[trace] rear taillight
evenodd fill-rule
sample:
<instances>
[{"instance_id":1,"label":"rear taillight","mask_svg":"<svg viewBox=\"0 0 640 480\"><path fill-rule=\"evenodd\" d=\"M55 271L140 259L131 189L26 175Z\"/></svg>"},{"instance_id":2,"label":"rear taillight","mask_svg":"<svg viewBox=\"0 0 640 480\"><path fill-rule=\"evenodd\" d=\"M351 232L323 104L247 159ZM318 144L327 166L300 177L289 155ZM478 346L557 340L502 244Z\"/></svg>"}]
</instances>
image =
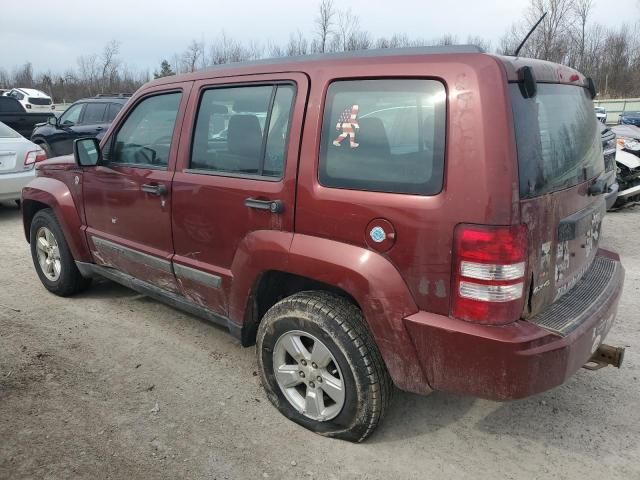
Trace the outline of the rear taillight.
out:
<instances>
[{"instance_id":1,"label":"rear taillight","mask_svg":"<svg viewBox=\"0 0 640 480\"><path fill-rule=\"evenodd\" d=\"M451 313L453 317L482 324L505 324L517 320L523 311L524 303L524 288L528 250L528 228L524 225L498 227L462 224L456 227L454 235L454 270L452 292L452 304Z\"/></svg>"},{"instance_id":2,"label":"rear taillight","mask_svg":"<svg viewBox=\"0 0 640 480\"><path fill-rule=\"evenodd\" d=\"M24 168L31 168L34 164L42 161L47 159L45 151L41 149L30 151L26 154L24 161Z\"/></svg>"}]
</instances>

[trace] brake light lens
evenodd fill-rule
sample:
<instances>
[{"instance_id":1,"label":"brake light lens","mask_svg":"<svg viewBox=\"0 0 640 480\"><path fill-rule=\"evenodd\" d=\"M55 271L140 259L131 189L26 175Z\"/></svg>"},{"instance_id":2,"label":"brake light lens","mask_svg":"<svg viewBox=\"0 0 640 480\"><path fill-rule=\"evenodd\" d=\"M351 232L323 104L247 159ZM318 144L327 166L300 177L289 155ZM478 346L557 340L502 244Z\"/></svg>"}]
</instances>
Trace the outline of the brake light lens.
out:
<instances>
[{"instance_id":1,"label":"brake light lens","mask_svg":"<svg viewBox=\"0 0 640 480\"><path fill-rule=\"evenodd\" d=\"M24 161L24 166L26 170L30 168L37 163L47 159L45 151L41 149L30 151L26 154Z\"/></svg>"},{"instance_id":2,"label":"brake light lens","mask_svg":"<svg viewBox=\"0 0 640 480\"><path fill-rule=\"evenodd\" d=\"M528 254L528 228L524 225L499 227L462 224L457 226L454 235L454 267L451 315L457 318L477 323L497 325L510 323L520 318L524 305L524 286L526 275L526 262Z\"/></svg>"}]
</instances>

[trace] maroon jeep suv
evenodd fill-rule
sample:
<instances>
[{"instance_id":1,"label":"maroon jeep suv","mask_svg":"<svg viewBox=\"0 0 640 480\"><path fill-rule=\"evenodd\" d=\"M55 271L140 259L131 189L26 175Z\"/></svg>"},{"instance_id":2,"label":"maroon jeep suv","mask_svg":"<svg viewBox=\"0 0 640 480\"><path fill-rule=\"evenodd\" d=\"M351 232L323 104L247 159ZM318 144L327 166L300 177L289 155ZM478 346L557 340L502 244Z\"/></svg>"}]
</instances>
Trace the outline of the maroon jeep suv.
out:
<instances>
[{"instance_id":1,"label":"maroon jeep suv","mask_svg":"<svg viewBox=\"0 0 640 480\"><path fill-rule=\"evenodd\" d=\"M102 276L224 326L246 347L255 343L260 374L269 399L287 418L324 435L360 442L375 429L388 407L394 387L421 394L439 390L498 400L522 398L558 386L582 366L620 365L622 351L602 343L614 321L625 272L616 254L597 247L607 191L598 125L593 110L594 83L575 70L543 61L489 55L469 46L394 50L251 62L158 79L142 87L121 111L102 140L77 139L73 156L54 158L39 164L36 177L23 191L24 228L38 275L47 290L65 297L86 288L93 276Z\"/></svg>"}]
</instances>

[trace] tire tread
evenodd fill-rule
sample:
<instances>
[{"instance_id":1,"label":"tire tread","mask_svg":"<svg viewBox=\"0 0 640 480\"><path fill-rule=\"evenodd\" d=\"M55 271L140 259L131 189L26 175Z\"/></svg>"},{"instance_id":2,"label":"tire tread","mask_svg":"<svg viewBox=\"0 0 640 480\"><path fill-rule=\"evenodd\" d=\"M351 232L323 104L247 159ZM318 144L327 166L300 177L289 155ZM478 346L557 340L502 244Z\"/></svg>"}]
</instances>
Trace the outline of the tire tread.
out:
<instances>
[{"instance_id":1,"label":"tire tread","mask_svg":"<svg viewBox=\"0 0 640 480\"><path fill-rule=\"evenodd\" d=\"M392 399L394 388L381 355L359 307L344 297L325 291L302 291L294 294L280 301L269 310L263 320L268 322L268 318L276 314L301 308L305 309L309 313L317 313L331 321L347 335L359 357L360 363L365 367L371 395L371 403L367 406L366 417L366 426L355 438L350 435L342 436L340 431L330 435L340 437L356 442L360 442L367 438L376 428L383 418L387 411Z\"/></svg>"}]
</instances>

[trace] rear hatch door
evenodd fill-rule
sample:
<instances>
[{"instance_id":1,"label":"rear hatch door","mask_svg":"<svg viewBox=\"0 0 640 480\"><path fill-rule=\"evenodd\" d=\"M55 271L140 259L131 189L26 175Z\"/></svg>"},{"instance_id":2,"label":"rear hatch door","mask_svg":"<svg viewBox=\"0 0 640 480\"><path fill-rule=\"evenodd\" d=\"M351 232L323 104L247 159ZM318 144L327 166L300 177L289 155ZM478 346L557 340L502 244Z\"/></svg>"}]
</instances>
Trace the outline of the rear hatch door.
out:
<instances>
[{"instance_id":1,"label":"rear hatch door","mask_svg":"<svg viewBox=\"0 0 640 480\"><path fill-rule=\"evenodd\" d=\"M556 84L538 84L537 94L532 98L524 98L517 83L511 84L510 89L514 118L518 158L520 205L522 221L528 225L530 234L529 265L530 287L525 316L532 316L542 311L562 296L576 284L591 265L597 251L602 220L606 210L604 195L591 195L588 188L597 180L603 178L604 164L600 131L588 89L579 86Z\"/></svg>"}]
</instances>

